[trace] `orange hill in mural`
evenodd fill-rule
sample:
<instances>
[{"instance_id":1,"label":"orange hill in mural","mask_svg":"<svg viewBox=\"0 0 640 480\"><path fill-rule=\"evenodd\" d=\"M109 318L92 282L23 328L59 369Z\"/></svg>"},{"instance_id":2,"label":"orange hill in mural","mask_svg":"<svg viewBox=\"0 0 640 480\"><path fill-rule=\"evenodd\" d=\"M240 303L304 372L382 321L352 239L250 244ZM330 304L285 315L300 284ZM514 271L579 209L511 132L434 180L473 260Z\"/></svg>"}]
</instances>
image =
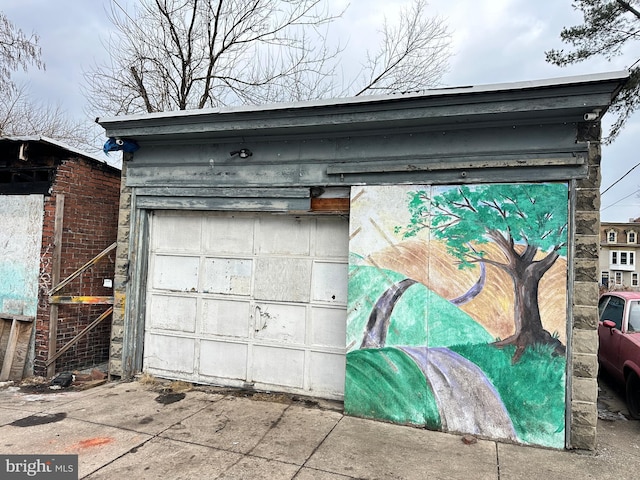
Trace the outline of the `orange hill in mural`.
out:
<instances>
[{"instance_id":1,"label":"orange hill in mural","mask_svg":"<svg viewBox=\"0 0 640 480\"><path fill-rule=\"evenodd\" d=\"M479 278L480 267L459 270L457 260L447 253L445 243L437 240L409 240L386 248L367 257L366 261L374 266L395 271L422 283L441 296L447 299L453 299L463 294L472 287ZM514 302L513 282L505 272L491 265L486 265L486 281L484 287L478 296L460 308L486 328L489 333L497 338L505 339L514 333L514 322L513 318ZM566 345L566 259L560 257L543 278L539 287L539 304L541 317L544 328L552 334L557 335L560 341ZM491 244L484 244L483 248L491 258L502 260L504 258L498 248ZM545 256L539 253L539 258Z\"/></svg>"}]
</instances>

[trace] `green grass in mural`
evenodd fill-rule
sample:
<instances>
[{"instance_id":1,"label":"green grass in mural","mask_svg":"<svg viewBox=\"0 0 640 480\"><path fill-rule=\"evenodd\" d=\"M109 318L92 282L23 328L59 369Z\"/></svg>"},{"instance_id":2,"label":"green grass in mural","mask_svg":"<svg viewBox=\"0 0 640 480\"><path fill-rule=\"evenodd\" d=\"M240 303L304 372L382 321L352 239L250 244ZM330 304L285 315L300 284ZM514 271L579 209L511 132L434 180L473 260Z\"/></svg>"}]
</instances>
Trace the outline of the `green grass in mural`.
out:
<instances>
[{"instance_id":1,"label":"green grass in mural","mask_svg":"<svg viewBox=\"0 0 640 480\"><path fill-rule=\"evenodd\" d=\"M418 346L446 346L457 344L488 342L493 340L487 331L471 317L457 307L433 292L420 283L410 287L400 298L396 304L392 314L387 339L387 345ZM376 302L390 286L406 277L396 272L368 266L352 266L350 270L349 287L349 310L347 334L347 345L359 346L362 340L367 321Z\"/></svg>"},{"instance_id":2,"label":"green grass in mural","mask_svg":"<svg viewBox=\"0 0 640 480\"><path fill-rule=\"evenodd\" d=\"M553 347L548 345L538 345L533 348L527 348L521 358L514 366L511 361L516 347L511 346L500 349L488 344L458 345L449 348L478 365L484 372L499 393L511 418L518 437L524 442L558 448L562 448L564 444L565 402L565 377L566 359L562 356L553 356Z\"/></svg>"},{"instance_id":3,"label":"green grass in mural","mask_svg":"<svg viewBox=\"0 0 640 480\"><path fill-rule=\"evenodd\" d=\"M423 374L412 359L403 352L394 348L356 350L347 354L347 362L345 391L349 392L344 398L344 411L349 415L386 420L397 423L420 425L436 430L441 428L436 402Z\"/></svg>"}]
</instances>

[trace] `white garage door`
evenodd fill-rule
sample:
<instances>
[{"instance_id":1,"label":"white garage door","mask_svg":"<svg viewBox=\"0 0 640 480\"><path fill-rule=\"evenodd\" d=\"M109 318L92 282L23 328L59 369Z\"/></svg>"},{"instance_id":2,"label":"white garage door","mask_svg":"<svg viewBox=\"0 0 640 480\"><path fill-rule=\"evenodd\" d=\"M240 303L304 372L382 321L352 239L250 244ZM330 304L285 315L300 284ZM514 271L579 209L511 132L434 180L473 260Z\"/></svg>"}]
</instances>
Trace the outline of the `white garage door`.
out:
<instances>
[{"instance_id":1,"label":"white garage door","mask_svg":"<svg viewBox=\"0 0 640 480\"><path fill-rule=\"evenodd\" d=\"M328 398L342 398L344 388L347 286L348 220L342 217L297 216L266 214L156 212L152 215L146 313L144 357L144 371L160 376L196 382L298 393Z\"/></svg>"}]
</instances>

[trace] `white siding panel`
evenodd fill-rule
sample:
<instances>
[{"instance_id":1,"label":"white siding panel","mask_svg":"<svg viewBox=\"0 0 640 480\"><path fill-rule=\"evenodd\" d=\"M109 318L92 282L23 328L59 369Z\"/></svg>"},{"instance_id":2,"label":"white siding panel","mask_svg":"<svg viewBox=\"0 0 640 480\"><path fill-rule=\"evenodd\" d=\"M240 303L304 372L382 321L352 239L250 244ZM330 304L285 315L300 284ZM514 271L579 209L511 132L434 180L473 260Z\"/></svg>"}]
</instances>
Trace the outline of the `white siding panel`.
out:
<instances>
[{"instance_id":1,"label":"white siding panel","mask_svg":"<svg viewBox=\"0 0 640 480\"><path fill-rule=\"evenodd\" d=\"M204 270L203 291L207 293L215 293L233 295L250 295L251 291L252 260L248 259L207 258L205 261Z\"/></svg>"},{"instance_id":2,"label":"white siding panel","mask_svg":"<svg viewBox=\"0 0 640 480\"><path fill-rule=\"evenodd\" d=\"M171 372L180 373L192 374L193 372L195 345L195 340L191 338L176 337L152 334L147 334L145 341L145 353L144 364L146 369L157 369Z\"/></svg>"},{"instance_id":3,"label":"white siding panel","mask_svg":"<svg viewBox=\"0 0 640 480\"><path fill-rule=\"evenodd\" d=\"M152 295L150 300L149 311L147 318L152 329L162 329L178 331L191 332L195 332L197 302L196 298L162 295Z\"/></svg>"},{"instance_id":4,"label":"white siding panel","mask_svg":"<svg viewBox=\"0 0 640 480\"><path fill-rule=\"evenodd\" d=\"M273 347L261 346L254 346L253 353L252 380L259 383L285 386L299 388L303 388L304 370L304 351Z\"/></svg>"},{"instance_id":5,"label":"white siding panel","mask_svg":"<svg viewBox=\"0 0 640 480\"><path fill-rule=\"evenodd\" d=\"M336 304L345 305L347 300L348 266L343 263L329 263L315 262L313 266L313 277L312 300L332 303Z\"/></svg>"},{"instance_id":6,"label":"white siding panel","mask_svg":"<svg viewBox=\"0 0 640 480\"><path fill-rule=\"evenodd\" d=\"M250 303L246 301L231 301L215 299L207 299L202 301L202 333L207 334L245 338L249 337L250 319Z\"/></svg>"},{"instance_id":7,"label":"white siding panel","mask_svg":"<svg viewBox=\"0 0 640 480\"><path fill-rule=\"evenodd\" d=\"M310 297L311 271L311 260L307 259L270 257L272 258L258 258L256 263L254 295L257 300L296 302L308 302Z\"/></svg>"},{"instance_id":8,"label":"white siding panel","mask_svg":"<svg viewBox=\"0 0 640 480\"><path fill-rule=\"evenodd\" d=\"M259 222L259 232L257 253L262 254L303 255L308 255L310 250L310 221L298 217L282 216L265 216L260 218Z\"/></svg>"},{"instance_id":9,"label":"white siding panel","mask_svg":"<svg viewBox=\"0 0 640 480\"><path fill-rule=\"evenodd\" d=\"M193 257L156 255L153 267L153 278L152 287L156 289L174 291L197 291L198 283L199 257Z\"/></svg>"},{"instance_id":10,"label":"white siding panel","mask_svg":"<svg viewBox=\"0 0 640 480\"><path fill-rule=\"evenodd\" d=\"M241 343L233 343L227 342L202 340L200 347L200 373L203 375L222 378L239 379L244 380L247 376L247 359L248 345Z\"/></svg>"}]
</instances>

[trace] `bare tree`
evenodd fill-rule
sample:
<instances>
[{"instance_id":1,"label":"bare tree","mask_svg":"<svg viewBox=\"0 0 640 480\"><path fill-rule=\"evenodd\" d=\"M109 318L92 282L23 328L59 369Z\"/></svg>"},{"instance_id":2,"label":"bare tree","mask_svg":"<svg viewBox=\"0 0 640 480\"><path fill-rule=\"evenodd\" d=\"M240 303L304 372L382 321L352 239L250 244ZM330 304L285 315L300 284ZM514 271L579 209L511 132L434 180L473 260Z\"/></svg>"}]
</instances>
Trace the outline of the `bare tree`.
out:
<instances>
[{"instance_id":1,"label":"bare tree","mask_svg":"<svg viewBox=\"0 0 640 480\"><path fill-rule=\"evenodd\" d=\"M7 18L1 11L0 14L0 93L4 94L16 88L15 84L12 79L12 73L19 68L26 70L29 65L33 65L37 68L44 68L44 64L41 59L41 50L38 44L39 39L36 34L26 35L11 22Z\"/></svg>"},{"instance_id":2,"label":"bare tree","mask_svg":"<svg viewBox=\"0 0 640 480\"><path fill-rule=\"evenodd\" d=\"M344 12L330 12L326 0L140 0L132 12L123 11L115 1L109 16L117 31L105 45L111 57L109 64L97 65L85 74L85 93L91 108L100 113L115 114L191 109L247 103L254 104L381 92L414 90L436 85L445 72L448 55L449 35L443 20L426 16L426 0L414 0L413 8L403 11L398 25L385 24L382 32L384 43L377 53L368 55L366 63L355 78L343 79L337 73L344 47L328 38L329 27Z\"/></svg>"},{"instance_id":3,"label":"bare tree","mask_svg":"<svg viewBox=\"0 0 640 480\"><path fill-rule=\"evenodd\" d=\"M428 3L424 0L416 0L412 5L401 9L398 23L392 24L385 18L382 31L383 41L375 55L367 54L367 62L364 66L360 80L361 88L355 95L370 93L386 93L396 91L414 91L437 85L446 71L450 54L450 34L442 18L427 16Z\"/></svg>"},{"instance_id":4,"label":"bare tree","mask_svg":"<svg viewBox=\"0 0 640 480\"><path fill-rule=\"evenodd\" d=\"M41 69L45 68L41 55L38 36L34 33L28 36L14 24L0 11L0 136L17 136L40 135L60 140L70 146L87 151L96 151L89 126L80 121L73 121L60 106L36 100L30 93L27 86L16 84L11 75L18 69L26 70L31 66Z\"/></svg>"},{"instance_id":5,"label":"bare tree","mask_svg":"<svg viewBox=\"0 0 640 480\"><path fill-rule=\"evenodd\" d=\"M4 95L0 96L0 136L20 136L39 135L49 137L60 141L70 146L87 151L98 151L93 142L90 128L86 122L72 120L66 113L61 106L35 100L25 85L14 86L13 90Z\"/></svg>"}]
</instances>

